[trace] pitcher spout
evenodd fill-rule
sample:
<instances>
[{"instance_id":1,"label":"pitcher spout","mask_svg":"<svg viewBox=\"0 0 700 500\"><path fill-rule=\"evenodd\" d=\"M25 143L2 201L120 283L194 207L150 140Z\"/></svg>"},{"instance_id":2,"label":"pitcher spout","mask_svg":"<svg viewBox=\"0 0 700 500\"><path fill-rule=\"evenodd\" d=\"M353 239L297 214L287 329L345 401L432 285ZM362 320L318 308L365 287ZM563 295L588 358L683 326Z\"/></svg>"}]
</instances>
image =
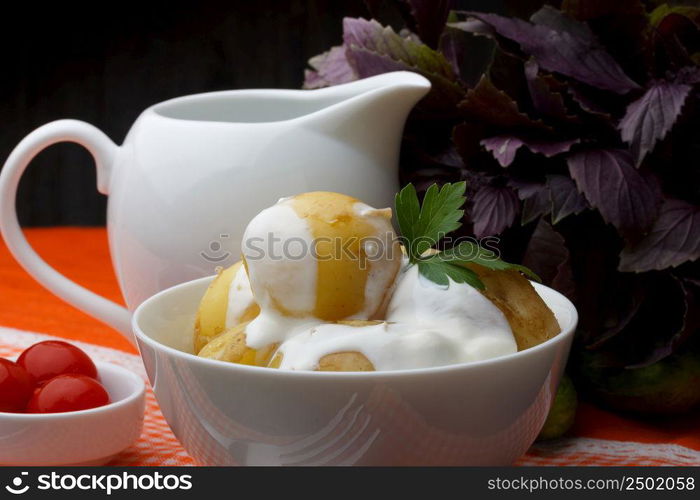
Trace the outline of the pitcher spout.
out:
<instances>
[{"instance_id":1,"label":"pitcher spout","mask_svg":"<svg viewBox=\"0 0 700 500\"><path fill-rule=\"evenodd\" d=\"M318 99L328 104L323 108L307 117L312 121L318 121L328 125L337 119L349 118L349 114L358 116L364 113L370 117L379 113L391 115L396 119L405 118L413 107L431 88L430 82L424 77L416 73L407 71L396 71L367 78L344 84L312 91Z\"/></svg>"},{"instance_id":2,"label":"pitcher spout","mask_svg":"<svg viewBox=\"0 0 700 500\"><path fill-rule=\"evenodd\" d=\"M430 81L417 73L406 71L397 71L368 78L349 84L350 90L354 87L360 97L359 101L365 100L369 108L373 105L381 107L382 112L396 115L397 119L406 117L415 104L427 94L431 87Z\"/></svg>"},{"instance_id":3,"label":"pitcher spout","mask_svg":"<svg viewBox=\"0 0 700 500\"><path fill-rule=\"evenodd\" d=\"M319 98L326 101L329 105L306 117L308 126L327 135L331 135L371 155L382 157L387 164L396 163L405 121L409 113L419 100L427 94L431 87L429 80L414 72L398 71L376 76L337 86L311 91ZM393 163L387 155L395 157Z\"/></svg>"}]
</instances>

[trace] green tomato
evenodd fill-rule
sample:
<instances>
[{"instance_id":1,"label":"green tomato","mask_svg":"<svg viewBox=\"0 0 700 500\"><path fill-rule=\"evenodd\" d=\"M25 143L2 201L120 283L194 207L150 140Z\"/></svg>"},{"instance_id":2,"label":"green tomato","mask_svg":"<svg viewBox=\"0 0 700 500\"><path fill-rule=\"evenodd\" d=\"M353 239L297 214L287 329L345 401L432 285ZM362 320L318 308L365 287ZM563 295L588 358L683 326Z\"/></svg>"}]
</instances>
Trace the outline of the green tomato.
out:
<instances>
[{"instance_id":1,"label":"green tomato","mask_svg":"<svg viewBox=\"0 0 700 500\"><path fill-rule=\"evenodd\" d=\"M584 353L579 357L578 369L581 376L580 380L600 400L608 406L616 410L646 414L682 414L700 405L700 354L688 351L675 354L653 364L644 367L631 369L605 369L600 362L602 355L590 352Z\"/></svg>"},{"instance_id":2,"label":"green tomato","mask_svg":"<svg viewBox=\"0 0 700 500\"><path fill-rule=\"evenodd\" d=\"M573 383L568 376L564 374L559 384L554 401L544 425L539 434L538 440L545 440L557 438L563 435L570 429L573 424L577 407L577 394Z\"/></svg>"}]
</instances>

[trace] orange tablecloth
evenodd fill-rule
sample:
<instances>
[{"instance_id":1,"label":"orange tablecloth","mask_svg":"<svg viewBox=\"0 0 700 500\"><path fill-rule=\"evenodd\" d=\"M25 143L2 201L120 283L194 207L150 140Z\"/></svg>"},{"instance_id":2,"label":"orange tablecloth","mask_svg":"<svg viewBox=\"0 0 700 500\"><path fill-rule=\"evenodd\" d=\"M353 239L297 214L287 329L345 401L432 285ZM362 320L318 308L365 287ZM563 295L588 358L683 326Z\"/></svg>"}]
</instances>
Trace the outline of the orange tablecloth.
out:
<instances>
[{"instance_id":1,"label":"orange tablecloth","mask_svg":"<svg viewBox=\"0 0 700 500\"><path fill-rule=\"evenodd\" d=\"M646 420L623 417L582 402L570 437L535 445L518 463L522 465L700 465L700 414L682 418ZM10 327L0 330L0 356L9 355L21 347L16 340L23 334L9 329L41 333L96 345L93 351L97 355L130 365L138 362L135 349L117 332L66 304L41 287L14 261L3 242L0 246L0 327ZM111 267L106 234L103 228L45 228L25 230L29 241L50 264L75 281L110 299L121 302L120 292ZM144 432L139 442L116 458L112 465L181 465L194 463L177 442L164 421L150 390ZM37 338L28 333L26 343Z\"/></svg>"}]
</instances>

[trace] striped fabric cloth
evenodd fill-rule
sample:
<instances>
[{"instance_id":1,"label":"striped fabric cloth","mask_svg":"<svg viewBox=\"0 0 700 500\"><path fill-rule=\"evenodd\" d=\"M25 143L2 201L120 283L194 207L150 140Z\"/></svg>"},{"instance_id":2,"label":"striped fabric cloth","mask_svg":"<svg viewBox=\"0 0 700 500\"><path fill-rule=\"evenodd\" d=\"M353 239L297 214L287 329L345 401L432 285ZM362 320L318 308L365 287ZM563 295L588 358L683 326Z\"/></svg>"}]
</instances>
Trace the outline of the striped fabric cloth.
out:
<instances>
[{"instance_id":1,"label":"striped fabric cloth","mask_svg":"<svg viewBox=\"0 0 700 500\"><path fill-rule=\"evenodd\" d=\"M516 464L527 466L565 466L578 465L597 466L700 465L700 413L680 418L644 420L620 416L584 403L580 408L570 437L535 444ZM122 365L146 377L139 357L132 346L116 332L67 305L36 284L14 261L3 243L0 247L0 343L0 357L13 357L33 343L52 338L66 339L82 348L95 359ZM118 287L112 273L104 228L53 228L27 230L28 238L46 260L70 278L115 301L120 301ZM131 466L197 465L172 434L159 409L150 387L148 391L143 434L134 445L117 456L110 465Z\"/></svg>"}]
</instances>

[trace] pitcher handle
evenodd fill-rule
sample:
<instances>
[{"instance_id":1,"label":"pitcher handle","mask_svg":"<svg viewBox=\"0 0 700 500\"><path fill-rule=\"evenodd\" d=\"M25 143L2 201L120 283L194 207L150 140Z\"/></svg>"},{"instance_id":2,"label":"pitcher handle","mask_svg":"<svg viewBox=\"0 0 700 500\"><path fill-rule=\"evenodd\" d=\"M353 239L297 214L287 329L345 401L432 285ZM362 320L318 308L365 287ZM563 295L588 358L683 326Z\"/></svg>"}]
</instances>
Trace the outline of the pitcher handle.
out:
<instances>
[{"instance_id":1,"label":"pitcher handle","mask_svg":"<svg viewBox=\"0 0 700 500\"><path fill-rule=\"evenodd\" d=\"M107 194L112 166L119 147L97 128L85 122L74 120L58 120L39 127L24 138L10 154L0 174L0 230L11 253L27 272L41 284L53 293L79 309L113 327L133 343L133 336L130 325L131 314L126 308L99 295L70 280L46 263L29 244L20 227L16 211L16 193L20 179L31 160L41 151L47 147L60 142L74 142L86 148L94 158L97 172L97 186L100 193Z\"/></svg>"}]
</instances>

